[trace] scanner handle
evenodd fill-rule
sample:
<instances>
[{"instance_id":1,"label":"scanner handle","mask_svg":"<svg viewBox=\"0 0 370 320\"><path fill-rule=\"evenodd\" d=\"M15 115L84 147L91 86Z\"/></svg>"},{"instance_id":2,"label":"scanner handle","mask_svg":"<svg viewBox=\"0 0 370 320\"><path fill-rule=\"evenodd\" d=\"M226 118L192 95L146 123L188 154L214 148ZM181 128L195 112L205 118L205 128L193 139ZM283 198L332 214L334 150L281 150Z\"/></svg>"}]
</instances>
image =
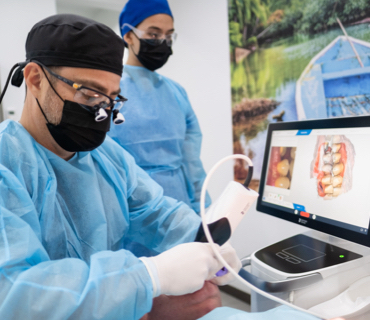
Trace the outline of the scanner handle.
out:
<instances>
[{"instance_id":1,"label":"scanner handle","mask_svg":"<svg viewBox=\"0 0 370 320\"><path fill-rule=\"evenodd\" d=\"M308 275L297 277L291 277L283 280L273 281L267 281L260 278L254 275L248 271L243 268L247 266L251 265L251 258L252 257L248 256L241 259L243 269L239 270L239 275L245 280L254 286L266 292L274 293L281 292L287 292L307 287L324 279L320 273L313 273Z\"/></svg>"}]
</instances>

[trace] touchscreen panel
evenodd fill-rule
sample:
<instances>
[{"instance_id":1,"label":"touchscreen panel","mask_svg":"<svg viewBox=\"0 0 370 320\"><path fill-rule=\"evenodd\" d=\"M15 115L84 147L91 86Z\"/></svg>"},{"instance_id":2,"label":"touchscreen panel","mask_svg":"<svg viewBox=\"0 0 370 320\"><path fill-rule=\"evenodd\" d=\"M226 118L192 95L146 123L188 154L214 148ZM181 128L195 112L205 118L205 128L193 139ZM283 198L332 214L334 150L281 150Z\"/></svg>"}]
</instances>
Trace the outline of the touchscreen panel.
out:
<instances>
[{"instance_id":1,"label":"touchscreen panel","mask_svg":"<svg viewBox=\"0 0 370 320\"><path fill-rule=\"evenodd\" d=\"M309 227L340 236L353 241L357 234L367 237L370 217L370 127L351 127L296 129L284 130L284 124L274 124L269 130L261 181L259 203L257 209L263 212L274 214L274 208L279 212L278 216L300 223ZM335 124L335 120L322 120L324 124ZM309 124L320 124L320 120L305 122ZM366 242L363 238L354 242ZM343 230L350 231L347 235L343 234ZM346 119L342 119L336 123L341 124ZM270 210L263 210L266 206Z\"/></svg>"}]
</instances>

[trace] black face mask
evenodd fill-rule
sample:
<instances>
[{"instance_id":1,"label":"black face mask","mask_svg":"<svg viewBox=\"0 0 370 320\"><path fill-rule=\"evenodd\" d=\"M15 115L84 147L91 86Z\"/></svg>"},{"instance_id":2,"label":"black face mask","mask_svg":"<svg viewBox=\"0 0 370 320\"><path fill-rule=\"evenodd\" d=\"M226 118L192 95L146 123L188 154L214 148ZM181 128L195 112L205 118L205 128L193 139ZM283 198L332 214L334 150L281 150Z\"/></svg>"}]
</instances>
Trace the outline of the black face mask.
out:
<instances>
[{"instance_id":1,"label":"black face mask","mask_svg":"<svg viewBox=\"0 0 370 320\"><path fill-rule=\"evenodd\" d=\"M61 122L57 125L51 124L48 120L37 99L36 100L47 122L47 126L50 133L59 146L65 150L71 152L90 151L98 147L104 142L106 135L110 128L110 124L111 110L106 110L108 117L104 120L96 123L94 113L85 109L79 104L75 102L64 99L64 103Z\"/></svg>"},{"instance_id":2,"label":"black face mask","mask_svg":"<svg viewBox=\"0 0 370 320\"><path fill-rule=\"evenodd\" d=\"M167 61L170 55L172 55L172 48L167 45L166 41L159 45L154 45L150 44L143 39L139 39L140 43L140 48L139 52L136 56L141 64L146 68L153 71L162 67Z\"/></svg>"}]
</instances>

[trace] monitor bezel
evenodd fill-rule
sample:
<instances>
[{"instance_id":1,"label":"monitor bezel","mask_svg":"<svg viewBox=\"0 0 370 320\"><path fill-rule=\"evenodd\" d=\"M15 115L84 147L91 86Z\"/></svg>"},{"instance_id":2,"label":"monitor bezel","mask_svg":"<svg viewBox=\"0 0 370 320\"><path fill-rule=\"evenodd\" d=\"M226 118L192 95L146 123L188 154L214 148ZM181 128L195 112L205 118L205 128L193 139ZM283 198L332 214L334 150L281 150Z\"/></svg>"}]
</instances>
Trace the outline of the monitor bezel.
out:
<instances>
[{"instance_id":1,"label":"monitor bezel","mask_svg":"<svg viewBox=\"0 0 370 320\"><path fill-rule=\"evenodd\" d=\"M282 122L270 123L268 127L264 156L260 180L259 191L259 195L256 207L257 211L267 214L295 223L299 225L344 239L365 246L370 247L370 230L367 235L319 221L302 217L301 216L292 214L285 211L270 207L262 202L262 198L264 191L266 176L268 170L267 166L269 161L271 140L273 131L292 130L305 130L347 128L370 127L370 116L359 116L357 117L349 117L311 120L306 120L287 122ZM368 231L370 227L370 221L369 223Z\"/></svg>"}]
</instances>

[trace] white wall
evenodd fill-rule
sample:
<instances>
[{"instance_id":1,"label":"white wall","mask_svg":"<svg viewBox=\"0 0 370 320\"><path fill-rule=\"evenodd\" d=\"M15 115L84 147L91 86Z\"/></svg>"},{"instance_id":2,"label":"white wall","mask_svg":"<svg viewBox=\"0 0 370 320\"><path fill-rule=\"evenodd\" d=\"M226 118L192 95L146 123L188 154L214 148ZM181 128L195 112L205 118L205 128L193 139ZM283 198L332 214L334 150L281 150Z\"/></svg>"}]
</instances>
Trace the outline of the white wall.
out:
<instances>
[{"instance_id":1,"label":"white wall","mask_svg":"<svg viewBox=\"0 0 370 320\"><path fill-rule=\"evenodd\" d=\"M118 20L118 16L120 11L123 7L127 0L108 0L104 1L82 0L78 1L72 0L56 0L56 6L58 14L65 13L70 13L87 17L105 24L115 31L116 33L120 35L119 28Z\"/></svg>"},{"instance_id":2,"label":"white wall","mask_svg":"<svg viewBox=\"0 0 370 320\"><path fill-rule=\"evenodd\" d=\"M203 134L202 160L207 171L220 159L232 153L231 101L228 38L227 0L169 0L175 19L175 28L179 35L174 48L174 54L159 72L177 81L185 87L199 120ZM0 0L1 5L0 16L0 42L2 46L0 53L1 80L4 85L6 75L14 63L24 60L24 45L27 33L33 24L46 16L55 13L54 2L50 0L20 0L14 1ZM241 257L288 236L301 232L304 228L258 212L253 209L248 214L232 238L232 242ZM126 1L122 0L57 0L57 12L81 14L107 24L118 33L118 15ZM212 180L209 190L212 198L216 199L229 181L233 179L233 164L230 162L221 167ZM23 103L23 96L24 90L9 88L4 103L5 108L17 107L20 112ZM235 283L236 287L248 291L245 287ZM22 7L22 13L17 12L18 7ZM12 20L17 17L16 23Z\"/></svg>"},{"instance_id":3,"label":"white wall","mask_svg":"<svg viewBox=\"0 0 370 320\"><path fill-rule=\"evenodd\" d=\"M3 89L9 72L12 67L15 63L25 61L25 44L28 33L34 24L46 17L56 13L56 6L54 0L18 0L14 1L4 0L0 0L0 78L1 90ZM25 94L24 83L21 88L14 87L10 83L2 104L4 113L4 118L12 118L19 120L23 105ZM11 110L16 113L12 116L8 115Z\"/></svg>"}]
</instances>

